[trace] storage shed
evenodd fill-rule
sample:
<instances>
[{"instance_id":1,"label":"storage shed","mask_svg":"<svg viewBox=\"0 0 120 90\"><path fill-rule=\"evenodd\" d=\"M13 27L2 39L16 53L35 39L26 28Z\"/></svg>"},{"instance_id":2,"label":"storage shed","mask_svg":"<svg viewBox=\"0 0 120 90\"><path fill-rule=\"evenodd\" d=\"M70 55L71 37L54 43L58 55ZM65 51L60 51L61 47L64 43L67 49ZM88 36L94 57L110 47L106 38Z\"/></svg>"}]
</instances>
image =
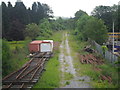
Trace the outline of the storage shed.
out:
<instances>
[{"instance_id":1,"label":"storage shed","mask_svg":"<svg viewBox=\"0 0 120 90\"><path fill-rule=\"evenodd\" d=\"M46 41L42 40L44 41L36 40L38 41L34 41L30 42L29 47L30 54L31 53L44 52L52 52L53 50L53 46L51 42L50 41Z\"/></svg>"},{"instance_id":2,"label":"storage shed","mask_svg":"<svg viewBox=\"0 0 120 90\"><path fill-rule=\"evenodd\" d=\"M52 48L51 48L53 51L53 40L44 40L42 41L49 42L52 44Z\"/></svg>"}]
</instances>

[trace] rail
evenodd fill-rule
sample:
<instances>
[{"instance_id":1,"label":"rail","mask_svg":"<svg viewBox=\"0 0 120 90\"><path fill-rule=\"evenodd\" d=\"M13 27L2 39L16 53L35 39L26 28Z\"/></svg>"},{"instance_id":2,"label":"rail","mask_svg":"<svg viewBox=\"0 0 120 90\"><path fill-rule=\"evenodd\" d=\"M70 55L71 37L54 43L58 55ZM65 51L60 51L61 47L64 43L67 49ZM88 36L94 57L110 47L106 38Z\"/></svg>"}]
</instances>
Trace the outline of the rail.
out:
<instances>
[{"instance_id":1,"label":"rail","mask_svg":"<svg viewBox=\"0 0 120 90\"><path fill-rule=\"evenodd\" d=\"M32 88L32 87L38 80L41 73L44 68L45 61L51 57L51 53L47 53L47 52L40 54L39 52L36 56L38 57L34 57L22 67L18 70L8 75L4 78L2 79L3 83L2 89L11 88Z\"/></svg>"}]
</instances>

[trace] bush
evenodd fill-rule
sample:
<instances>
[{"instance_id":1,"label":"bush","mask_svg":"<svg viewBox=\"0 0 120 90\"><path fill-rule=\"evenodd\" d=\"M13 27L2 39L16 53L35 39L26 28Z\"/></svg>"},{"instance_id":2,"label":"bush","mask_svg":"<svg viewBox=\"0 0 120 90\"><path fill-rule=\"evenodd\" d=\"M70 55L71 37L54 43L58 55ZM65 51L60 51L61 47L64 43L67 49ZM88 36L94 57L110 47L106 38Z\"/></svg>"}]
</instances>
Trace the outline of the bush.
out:
<instances>
[{"instance_id":1,"label":"bush","mask_svg":"<svg viewBox=\"0 0 120 90\"><path fill-rule=\"evenodd\" d=\"M103 21L99 19L98 19L91 16L86 15L82 16L82 17L78 19L77 24L77 32L75 31L77 35L79 38L79 39L86 40L89 38L91 38L91 39L96 41L97 43L101 44L106 41L108 37L107 32L107 27L105 26Z\"/></svg>"},{"instance_id":2,"label":"bush","mask_svg":"<svg viewBox=\"0 0 120 90\"><path fill-rule=\"evenodd\" d=\"M11 58L11 54L9 45L7 41L5 40L3 40L2 43L2 73L3 77L9 73L12 66L10 59Z\"/></svg>"}]
</instances>

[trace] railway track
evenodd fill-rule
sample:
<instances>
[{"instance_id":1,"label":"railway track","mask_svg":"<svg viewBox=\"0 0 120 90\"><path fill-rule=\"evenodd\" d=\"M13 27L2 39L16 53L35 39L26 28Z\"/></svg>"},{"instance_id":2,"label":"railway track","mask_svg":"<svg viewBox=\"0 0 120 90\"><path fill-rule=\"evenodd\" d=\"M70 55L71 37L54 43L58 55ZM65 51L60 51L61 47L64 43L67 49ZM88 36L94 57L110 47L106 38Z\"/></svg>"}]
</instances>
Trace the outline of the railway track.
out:
<instances>
[{"instance_id":1,"label":"railway track","mask_svg":"<svg viewBox=\"0 0 120 90\"><path fill-rule=\"evenodd\" d=\"M51 57L51 53L47 52L45 53L39 53L33 57L30 61L26 63L23 67L16 71L8 75L4 78L3 78L2 82L3 86L2 84L2 89L13 88L32 88L33 86L38 80L40 76L40 75L44 69L44 65L46 60L47 60Z\"/></svg>"}]
</instances>

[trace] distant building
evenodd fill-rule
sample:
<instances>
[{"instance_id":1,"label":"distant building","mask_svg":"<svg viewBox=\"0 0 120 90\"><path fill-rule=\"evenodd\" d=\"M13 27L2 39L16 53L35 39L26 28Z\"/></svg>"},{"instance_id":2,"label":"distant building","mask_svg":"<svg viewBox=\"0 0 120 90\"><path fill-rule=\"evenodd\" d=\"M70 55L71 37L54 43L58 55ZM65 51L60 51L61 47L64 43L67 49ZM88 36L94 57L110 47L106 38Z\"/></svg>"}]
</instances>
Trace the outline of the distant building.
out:
<instances>
[{"instance_id":1,"label":"distant building","mask_svg":"<svg viewBox=\"0 0 120 90\"><path fill-rule=\"evenodd\" d=\"M120 32L115 32L114 34L111 32L109 32L108 35L109 36L108 40L107 45L110 51L111 50L113 49L113 45L112 47L113 43L113 36L114 38L114 54L120 55Z\"/></svg>"},{"instance_id":2,"label":"distant building","mask_svg":"<svg viewBox=\"0 0 120 90\"><path fill-rule=\"evenodd\" d=\"M115 32L114 34L111 32L108 33L109 38L108 41L114 40L113 39L113 35L114 37L115 42L116 41L120 41L120 32Z\"/></svg>"}]
</instances>

